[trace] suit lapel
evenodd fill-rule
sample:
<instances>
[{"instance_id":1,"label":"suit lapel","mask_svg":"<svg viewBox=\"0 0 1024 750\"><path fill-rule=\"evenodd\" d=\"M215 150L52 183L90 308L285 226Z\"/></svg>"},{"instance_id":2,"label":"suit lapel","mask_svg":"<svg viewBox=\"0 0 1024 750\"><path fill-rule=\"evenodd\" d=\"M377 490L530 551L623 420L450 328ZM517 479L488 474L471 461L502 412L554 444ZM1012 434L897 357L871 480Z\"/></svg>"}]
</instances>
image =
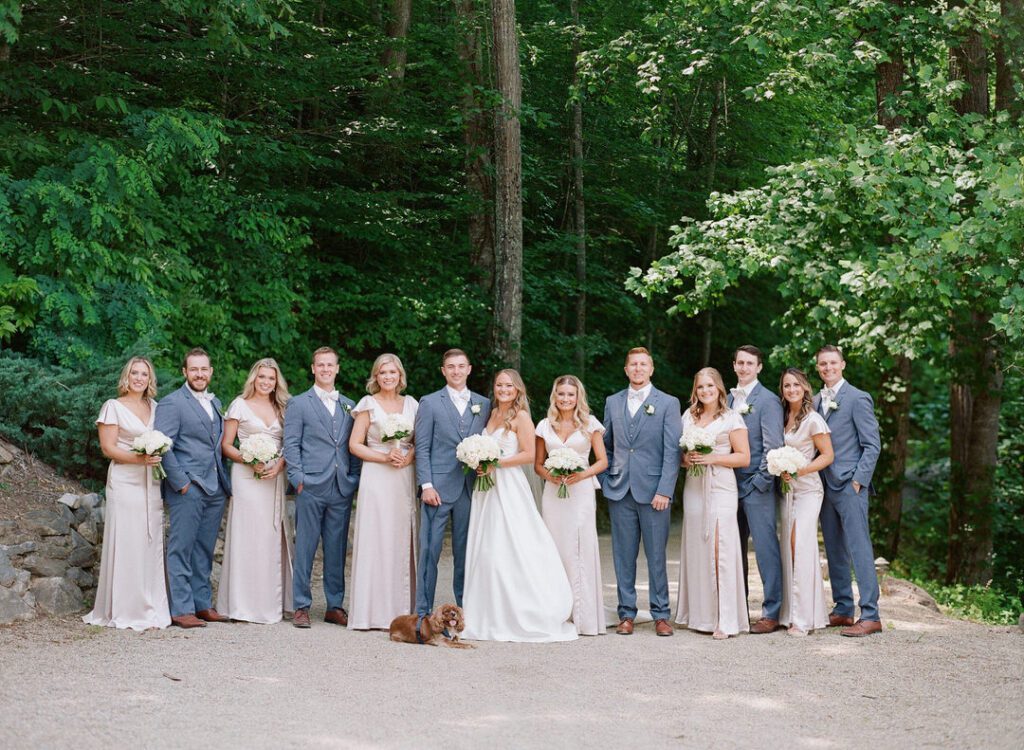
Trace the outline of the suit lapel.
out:
<instances>
[{"instance_id":1,"label":"suit lapel","mask_svg":"<svg viewBox=\"0 0 1024 750\"><path fill-rule=\"evenodd\" d=\"M216 411L214 419L210 419L209 415L205 411L186 384L182 388L184 397L196 416L205 427L212 442L216 442L216 436L214 432L214 422L216 418Z\"/></svg>"},{"instance_id":2,"label":"suit lapel","mask_svg":"<svg viewBox=\"0 0 1024 750\"><path fill-rule=\"evenodd\" d=\"M457 409L448 393L446 387L437 393L442 402L442 408L447 414L452 423L455 433L461 436L463 435L460 425L460 416ZM470 398L472 402L472 391ZM467 406L467 409L472 407Z\"/></svg>"},{"instance_id":3,"label":"suit lapel","mask_svg":"<svg viewBox=\"0 0 1024 750\"><path fill-rule=\"evenodd\" d=\"M333 442L336 442L336 437L333 428L332 417L327 407L316 394L315 390L311 388L307 393L312 402L312 408L319 418L322 425ZM335 408L341 408L340 401Z\"/></svg>"}]
</instances>

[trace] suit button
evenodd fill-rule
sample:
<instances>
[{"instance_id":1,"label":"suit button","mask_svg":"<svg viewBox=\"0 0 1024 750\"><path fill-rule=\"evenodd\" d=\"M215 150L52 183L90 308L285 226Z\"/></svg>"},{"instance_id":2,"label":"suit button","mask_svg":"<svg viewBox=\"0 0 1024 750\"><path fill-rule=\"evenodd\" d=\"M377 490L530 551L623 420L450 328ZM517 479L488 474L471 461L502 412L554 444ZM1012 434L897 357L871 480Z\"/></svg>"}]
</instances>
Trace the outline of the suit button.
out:
<instances>
[{"instance_id":1,"label":"suit button","mask_svg":"<svg viewBox=\"0 0 1024 750\"><path fill-rule=\"evenodd\" d=\"M629 452L632 453L634 452L634 449L631 448Z\"/></svg>"}]
</instances>

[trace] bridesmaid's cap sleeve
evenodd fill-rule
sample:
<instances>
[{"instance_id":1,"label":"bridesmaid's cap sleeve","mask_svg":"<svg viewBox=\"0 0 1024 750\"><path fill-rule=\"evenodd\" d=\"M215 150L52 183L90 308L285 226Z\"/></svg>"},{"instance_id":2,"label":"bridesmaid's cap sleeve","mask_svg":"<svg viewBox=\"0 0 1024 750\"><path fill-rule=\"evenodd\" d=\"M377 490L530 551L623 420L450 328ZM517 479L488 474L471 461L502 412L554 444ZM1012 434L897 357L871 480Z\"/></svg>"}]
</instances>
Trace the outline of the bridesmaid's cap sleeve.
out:
<instances>
[{"instance_id":1,"label":"bridesmaid's cap sleeve","mask_svg":"<svg viewBox=\"0 0 1024 750\"><path fill-rule=\"evenodd\" d=\"M95 422L97 424L111 424L115 425L119 424L117 412L117 399L108 399L103 405Z\"/></svg>"},{"instance_id":2,"label":"bridesmaid's cap sleeve","mask_svg":"<svg viewBox=\"0 0 1024 750\"><path fill-rule=\"evenodd\" d=\"M351 413L354 415L364 412L369 412L372 420L373 413L375 402L372 395L369 394L362 397L352 410Z\"/></svg>"},{"instance_id":3,"label":"bridesmaid's cap sleeve","mask_svg":"<svg viewBox=\"0 0 1024 750\"><path fill-rule=\"evenodd\" d=\"M599 419L595 415L591 414L589 418L588 427L590 433L597 432L601 433L605 432L605 428Z\"/></svg>"},{"instance_id":4,"label":"bridesmaid's cap sleeve","mask_svg":"<svg viewBox=\"0 0 1024 750\"><path fill-rule=\"evenodd\" d=\"M243 419L243 411L244 405L242 397L238 397L233 400L224 416L225 419L240 421Z\"/></svg>"}]
</instances>

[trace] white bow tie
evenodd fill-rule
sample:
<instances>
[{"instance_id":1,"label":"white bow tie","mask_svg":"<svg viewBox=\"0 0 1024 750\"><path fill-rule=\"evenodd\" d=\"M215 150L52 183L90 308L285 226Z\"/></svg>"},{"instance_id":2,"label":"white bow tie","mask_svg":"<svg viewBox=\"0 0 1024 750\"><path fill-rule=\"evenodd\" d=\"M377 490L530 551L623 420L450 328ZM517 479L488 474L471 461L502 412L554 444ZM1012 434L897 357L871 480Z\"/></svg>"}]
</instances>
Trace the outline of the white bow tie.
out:
<instances>
[{"instance_id":1,"label":"white bow tie","mask_svg":"<svg viewBox=\"0 0 1024 750\"><path fill-rule=\"evenodd\" d=\"M321 400L325 402L330 401L338 402L339 398L339 394L337 391L333 391L329 393L320 393L319 396Z\"/></svg>"},{"instance_id":2,"label":"white bow tie","mask_svg":"<svg viewBox=\"0 0 1024 750\"><path fill-rule=\"evenodd\" d=\"M833 389L826 387L821 390L821 397L826 400L830 401L834 400L835 393Z\"/></svg>"},{"instance_id":3,"label":"white bow tie","mask_svg":"<svg viewBox=\"0 0 1024 750\"><path fill-rule=\"evenodd\" d=\"M730 392L734 398L742 398L746 399L746 393L744 389L740 388L732 388Z\"/></svg>"},{"instance_id":4,"label":"white bow tie","mask_svg":"<svg viewBox=\"0 0 1024 750\"><path fill-rule=\"evenodd\" d=\"M467 390L462 392L457 392L453 394L453 398L456 400L467 404L471 396Z\"/></svg>"},{"instance_id":5,"label":"white bow tie","mask_svg":"<svg viewBox=\"0 0 1024 750\"><path fill-rule=\"evenodd\" d=\"M194 394L197 400L201 401L212 402L215 394L208 392L204 392L200 393L196 393Z\"/></svg>"},{"instance_id":6,"label":"white bow tie","mask_svg":"<svg viewBox=\"0 0 1024 750\"><path fill-rule=\"evenodd\" d=\"M644 402L644 393L640 391L630 390L628 397L629 401L633 401Z\"/></svg>"}]
</instances>

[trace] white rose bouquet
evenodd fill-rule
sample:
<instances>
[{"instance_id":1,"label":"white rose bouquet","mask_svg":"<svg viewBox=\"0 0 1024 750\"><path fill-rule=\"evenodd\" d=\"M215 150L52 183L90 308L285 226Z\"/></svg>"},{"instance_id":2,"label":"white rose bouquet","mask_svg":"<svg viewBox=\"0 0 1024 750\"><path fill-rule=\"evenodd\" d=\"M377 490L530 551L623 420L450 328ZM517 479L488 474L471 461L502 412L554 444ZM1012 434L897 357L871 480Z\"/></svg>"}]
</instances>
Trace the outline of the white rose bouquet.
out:
<instances>
[{"instance_id":1,"label":"white rose bouquet","mask_svg":"<svg viewBox=\"0 0 1024 750\"><path fill-rule=\"evenodd\" d=\"M705 429L691 424L685 430L680 440L680 447L686 452L696 452L706 455L712 453L714 446L714 437ZM688 475L693 476L700 476L704 474L706 467L702 465L693 465L688 470Z\"/></svg>"},{"instance_id":2,"label":"white rose bouquet","mask_svg":"<svg viewBox=\"0 0 1024 750\"><path fill-rule=\"evenodd\" d=\"M412 422L402 414L389 414L381 421L380 428L380 438L383 443L395 442L397 448L397 442L413 433L414 426Z\"/></svg>"},{"instance_id":3,"label":"white rose bouquet","mask_svg":"<svg viewBox=\"0 0 1024 750\"><path fill-rule=\"evenodd\" d=\"M244 463L254 467L258 464L267 464L277 459L281 455L275 440L265 433L255 433L240 441L239 448ZM262 478L261 473L254 468L254 476L258 479Z\"/></svg>"},{"instance_id":4,"label":"white rose bouquet","mask_svg":"<svg viewBox=\"0 0 1024 750\"><path fill-rule=\"evenodd\" d=\"M587 461L571 448L561 447L551 451L544 463L544 467L554 476L561 477L584 471L588 466ZM560 498L569 498L569 490L564 481L560 483L557 495Z\"/></svg>"},{"instance_id":5,"label":"white rose bouquet","mask_svg":"<svg viewBox=\"0 0 1024 750\"><path fill-rule=\"evenodd\" d=\"M497 465L501 454L500 447L494 439L484 434L476 434L463 439L456 448L456 457L464 466L463 471L467 474L480 468L486 469ZM486 492L495 485L494 477L488 474L477 476L474 486L475 491Z\"/></svg>"},{"instance_id":6,"label":"white rose bouquet","mask_svg":"<svg viewBox=\"0 0 1024 750\"><path fill-rule=\"evenodd\" d=\"M799 450L790 446L784 446L767 452L767 469L771 475L780 477L784 474L788 474L792 477L796 476L798 471L808 465L809 461ZM781 487L783 494L787 494L791 488L788 482L783 479Z\"/></svg>"},{"instance_id":7,"label":"white rose bouquet","mask_svg":"<svg viewBox=\"0 0 1024 750\"><path fill-rule=\"evenodd\" d=\"M173 443L171 439L161 432L156 430L151 430L142 433L134 439L131 450L136 453L152 456L163 456L169 451ZM166 478L166 472L160 464L152 467L154 479L161 480Z\"/></svg>"}]
</instances>

